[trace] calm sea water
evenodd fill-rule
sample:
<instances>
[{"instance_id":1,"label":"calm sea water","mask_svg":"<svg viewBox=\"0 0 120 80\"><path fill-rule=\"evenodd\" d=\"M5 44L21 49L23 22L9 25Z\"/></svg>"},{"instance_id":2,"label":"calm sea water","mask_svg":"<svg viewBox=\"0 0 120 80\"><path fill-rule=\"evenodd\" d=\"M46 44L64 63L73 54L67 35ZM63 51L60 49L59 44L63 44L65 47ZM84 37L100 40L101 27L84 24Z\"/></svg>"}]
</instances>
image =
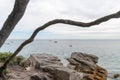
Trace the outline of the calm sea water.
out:
<instances>
[{"instance_id":1,"label":"calm sea water","mask_svg":"<svg viewBox=\"0 0 120 80\"><path fill-rule=\"evenodd\" d=\"M24 47L24 49L19 53L22 55L26 57L29 57L30 54L45 53L47 53L55 55L62 59L63 62L66 63L68 63L65 60L66 57L69 57L72 52L82 52L90 54L93 54L99 57L99 65L105 68L110 72L108 73L113 72L120 72L120 40L35 40L35 41ZM0 50L0 52L14 52L16 49L24 40L9 40L5 42L5 43Z\"/></svg>"}]
</instances>

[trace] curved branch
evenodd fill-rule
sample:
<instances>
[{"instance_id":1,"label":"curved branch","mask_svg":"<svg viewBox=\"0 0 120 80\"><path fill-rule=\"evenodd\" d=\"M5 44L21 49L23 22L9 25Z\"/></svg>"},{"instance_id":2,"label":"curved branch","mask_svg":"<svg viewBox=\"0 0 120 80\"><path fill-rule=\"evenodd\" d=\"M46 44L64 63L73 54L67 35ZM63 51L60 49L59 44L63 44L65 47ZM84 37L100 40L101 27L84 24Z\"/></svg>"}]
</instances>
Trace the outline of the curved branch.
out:
<instances>
[{"instance_id":1,"label":"curved branch","mask_svg":"<svg viewBox=\"0 0 120 80\"><path fill-rule=\"evenodd\" d=\"M78 26L81 27L89 27L95 25L97 25L101 23L109 20L113 18L120 18L120 11L118 11L118 12L107 16L103 17L91 22L87 23L74 21L71 20L57 19L50 21L42 26L37 28L33 33L30 38L23 42L17 49L9 59L7 60L6 61L3 65L3 66L0 67L0 74L3 73L4 69L6 69L7 66L12 59L23 49L23 47L32 42L37 34L38 34L38 32L54 24L61 23L65 24Z\"/></svg>"},{"instance_id":2,"label":"curved branch","mask_svg":"<svg viewBox=\"0 0 120 80\"><path fill-rule=\"evenodd\" d=\"M21 51L24 46L32 42L37 34L38 34L38 32L54 24L61 23L70 25L74 25L80 27L89 27L95 25L97 25L101 23L109 20L113 18L120 18L120 11L118 11L118 12L107 16L103 17L91 22L87 23L74 21L70 20L60 19L56 19L48 22L42 26L37 28L33 33L30 38L23 42L17 49L13 54L4 64L4 66L7 66L8 63Z\"/></svg>"},{"instance_id":3,"label":"curved branch","mask_svg":"<svg viewBox=\"0 0 120 80\"><path fill-rule=\"evenodd\" d=\"M14 28L15 26L23 16L25 12L27 4L28 4L29 0L15 0L15 3L13 11L11 13L6 20L0 32L0 47L1 47L10 34Z\"/></svg>"}]
</instances>

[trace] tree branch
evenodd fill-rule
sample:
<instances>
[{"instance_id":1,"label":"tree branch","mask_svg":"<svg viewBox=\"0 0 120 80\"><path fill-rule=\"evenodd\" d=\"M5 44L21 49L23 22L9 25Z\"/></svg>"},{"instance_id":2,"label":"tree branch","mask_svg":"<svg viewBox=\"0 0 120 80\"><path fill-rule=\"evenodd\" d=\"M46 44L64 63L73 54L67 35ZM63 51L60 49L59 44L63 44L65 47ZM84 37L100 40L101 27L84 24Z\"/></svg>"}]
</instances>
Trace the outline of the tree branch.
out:
<instances>
[{"instance_id":1,"label":"tree branch","mask_svg":"<svg viewBox=\"0 0 120 80\"><path fill-rule=\"evenodd\" d=\"M1 47L4 43L14 28L19 21L23 16L26 9L27 3L28 5L29 0L15 0L15 4L13 10L6 20L0 32L0 49Z\"/></svg>"},{"instance_id":2,"label":"tree branch","mask_svg":"<svg viewBox=\"0 0 120 80\"><path fill-rule=\"evenodd\" d=\"M32 42L37 34L38 34L39 31L43 30L48 27L54 24L61 23L70 25L74 25L80 27L89 27L95 25L97 25L101 23L109 20L113 18L120 18L120 11L118 11L118 12L107 16L103 17L91 22L87 23L74 21L70 20L58 19L53 20L48 22L42 26L37 28L33 33L30 38L23 42L17 49L13 54L4 64L4 66L7 66L10 61L21 51L24 46Z\"/></svg>"}]
</instances>

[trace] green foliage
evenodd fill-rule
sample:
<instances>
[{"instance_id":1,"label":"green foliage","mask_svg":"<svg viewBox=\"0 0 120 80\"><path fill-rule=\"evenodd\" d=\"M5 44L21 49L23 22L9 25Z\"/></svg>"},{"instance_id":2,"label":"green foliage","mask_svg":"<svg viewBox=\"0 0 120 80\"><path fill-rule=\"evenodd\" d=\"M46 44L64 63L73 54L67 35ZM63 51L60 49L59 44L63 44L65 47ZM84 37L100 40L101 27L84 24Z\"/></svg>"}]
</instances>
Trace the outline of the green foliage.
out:
<instances>
[{"instance_id":1,"label":"green foliage","mask_svg":"<svg viewBox=\"0 0 120 80\"><path fill-rule=\"evenodd\" d=\"M0 62L5 62L12 54L13 53L6 52L2 53L1 51L0 53Z\"/></svg>"},{"instance_id":2,"label":"green foliage","mask_svg":"<svg viewBox=\"0 0 120 80\"><path fill-rule=\"evenodd\" d=\"M21 56L16 56L15 58L11 60L9 64L12 65L20 65L21 62L24 61L25 58L24 57L20 55ZM0 63L4 63L12 54L13 53L7 52L0 52Z\"/></svg>"}]
</instances>

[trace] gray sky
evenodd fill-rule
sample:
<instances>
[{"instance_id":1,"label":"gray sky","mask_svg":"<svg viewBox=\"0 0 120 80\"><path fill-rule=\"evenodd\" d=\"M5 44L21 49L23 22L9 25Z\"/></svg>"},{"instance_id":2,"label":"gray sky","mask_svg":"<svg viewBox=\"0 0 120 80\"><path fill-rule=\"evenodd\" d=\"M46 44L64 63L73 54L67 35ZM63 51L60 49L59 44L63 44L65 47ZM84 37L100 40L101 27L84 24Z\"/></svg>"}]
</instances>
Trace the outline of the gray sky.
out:
<instances>
[{"instance_id":1,"label":"gray sky","mask_svg":"<svg viewBox=\"0 0 120 80\"><path fill-rule=\"evenodd\" d=\"M69 19L77 21L89 22L109 14L114 13L120 10L120 4L119 6L120 0L30 0L25 14L21 21L18 23L16 27L12 33L9 38L28 38L31 34L33 31L33 30L47 22L54 19ZM109 21L108 21L96 26L93 26L89 28L81 28L74 26L59 24L51 26L38 34L37 38L45 38L52 39L50 38L57 39L55 38L66 39L120 39L120 19L113 19ZM1 0L0 7L0 28L2 27L3 23L7 17L10 13L13 7L14 3L15 0Z\"/></svg>"}]
</instances>

